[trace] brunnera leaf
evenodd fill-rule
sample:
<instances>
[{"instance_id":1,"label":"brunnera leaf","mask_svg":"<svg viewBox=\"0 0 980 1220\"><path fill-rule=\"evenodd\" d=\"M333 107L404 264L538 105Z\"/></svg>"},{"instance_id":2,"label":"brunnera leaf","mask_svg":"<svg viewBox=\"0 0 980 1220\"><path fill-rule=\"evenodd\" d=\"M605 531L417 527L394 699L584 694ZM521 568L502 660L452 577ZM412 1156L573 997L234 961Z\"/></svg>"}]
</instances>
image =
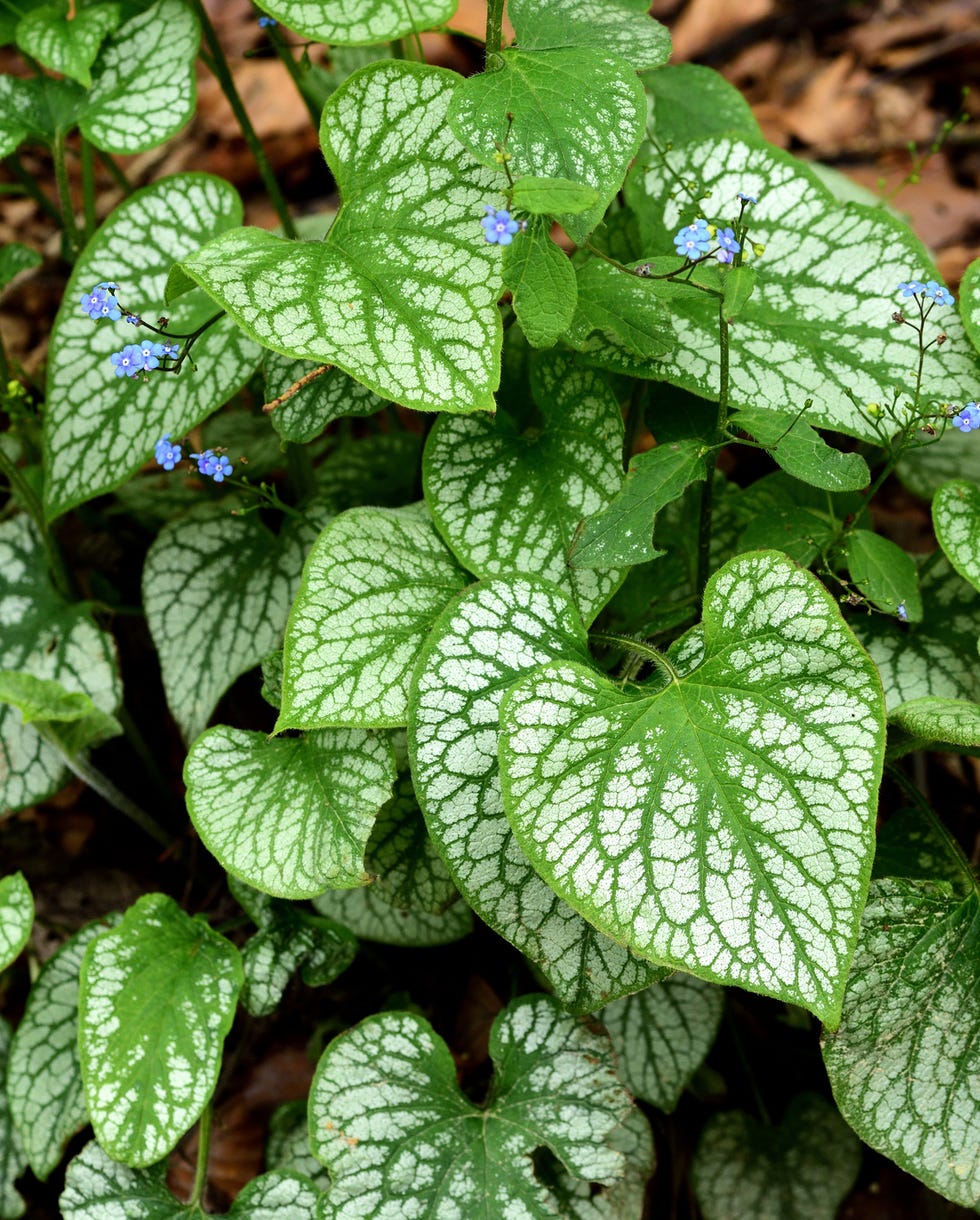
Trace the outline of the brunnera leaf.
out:
<instances>
[{"instance_id":1,"label":"brunnera leaf","mask_svg":"<svg viewBox=\"0 0 980 1220\"><path fill-rule=\"evenodd\" d=\"M334 45L369 45L387 42L443 24L452 17L456 6L454 0L380 0L263 0L262 9L296 32L316 41Z\"/></svg>"},{"instance_id":2,"label":"brunnera leaf","mask_svg":"<svg viewBox=\"0 0 980 1220\"><path fill-rule=\"evenodd\" d=\"M20 871L0 878L0 971L4 970L17 958L27 942L34 922L34 903L30 887Z\"/></svg>"},{"instance_id":3,"label":"brunnera leaf","mask_svg":"<svg viewBox=\"0 0 980 1220\"><path fill-rule=\"evenodd\" d=\"M554 891L602 931L651 960L717 982L732 983L806 1007L831 1026L836 1023L873 861L876 800L884 752L884 710L878 674L821 583L778 552L753 552L730 561L707 582L702 622L674 644L650 681L621 687L594 669L567 659L543 665L513 685L501 705L500 770L507 815L525 854Z\"/></svg>"}]
</instances>

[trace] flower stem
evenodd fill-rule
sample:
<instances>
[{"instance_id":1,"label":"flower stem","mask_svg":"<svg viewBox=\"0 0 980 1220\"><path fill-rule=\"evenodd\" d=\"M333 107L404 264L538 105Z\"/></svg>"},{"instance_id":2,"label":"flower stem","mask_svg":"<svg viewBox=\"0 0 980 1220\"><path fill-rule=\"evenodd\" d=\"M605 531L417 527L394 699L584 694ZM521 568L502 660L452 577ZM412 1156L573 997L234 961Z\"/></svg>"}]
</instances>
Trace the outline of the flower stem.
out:
<instances>
[{"instance_id":1,"label":"flower stem","mask_svg":"<svg viewBox=\"0 0 980 1220\"><path fill-rule=\"evenodd\" d=\"M72 582L59 548L45 519L42 506L35 492L14 461L0 447L0 470L6 477L13 493L33 521L41 537L47 557L50 574L57 590L70 601L73 597Z\"/></svg>"},{"instance_id":2,"label":"flower stem","mask_svg":"<svg viewBox=\"0 0 980 1220\"><path fill-rule=\"evenodd\" d=\"M279 217L284 234L292 240L299 236L290 216L283 196L262 145L249 118L235 84L216 31L201 0L192 0L193 7L201 24L209 55L202 54L203 61L218 81L227 98L245 139L252 153L271 201Z\"/></svg>"},{"instance_id":3,"label":"flower stem","mask_svg":"<svg viewBox=\"0 0 980 1220\"><path fill-rule=\"evenodd\" d=\"M199 1120L197 1158L192 1193L188 1203L189 1208L200 1207L207 1184L208 1168L213 1109L210 1100L203 1111Z\"/></svg>"},{"instance_id":4,"label":"flower stem","mask_svg":"<svg viewBox=\"0 0 980 1220\"><path fill-rule=\"evenodd\" d=\"M702 601L710 570L710 555L714 482L714 465L709 470L701 488L695 585L698 599ZM720 354L719 373L719 398L715 442L723 442L727 434L730 375L730 356L729 329L724 309L724 299L719 298L719 323Z\"/></svg>"},{"instance_id":5,"label":"flower stem","mask_svg":"<svg viewBox=\"0 0 980 1220\"><path fill-rule=\"evenodd\" d=\"M77 255L81 248L82 241L76 220L71 196L65 156L65 135L59 132L55 138L53 148L53 158L56 182L61 209L61 221L73 255Z\"/></svg>"},{"instance_id":6,"label":"flower stem","mask_svg":"<svg viewBox=\"0 0 980 1220\"><path fill-rule=\"evenodd\" d=\"M489 61L491 56L500 52L502 41L502 22L504 6L504 0L488 0L486 34L486 53L485 66Z\"/></svg>"}]
</instances>

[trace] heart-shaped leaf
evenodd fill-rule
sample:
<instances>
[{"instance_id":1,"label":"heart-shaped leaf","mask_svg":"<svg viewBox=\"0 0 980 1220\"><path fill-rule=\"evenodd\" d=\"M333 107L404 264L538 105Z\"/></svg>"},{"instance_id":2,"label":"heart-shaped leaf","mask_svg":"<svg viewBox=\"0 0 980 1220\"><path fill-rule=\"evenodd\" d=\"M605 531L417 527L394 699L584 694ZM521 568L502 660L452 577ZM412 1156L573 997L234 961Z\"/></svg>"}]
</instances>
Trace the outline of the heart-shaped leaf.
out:
<instances>
[{"instance_id":1,"label":"heart-shaped leaf","mask_svg":"<svg viewBox=\"0 0 980 1220\"><path fill-rule=\"evenodd\" d=\"M980 1166L975 1135L980 1126L980 1101L976 1087L980 1068L980 894L965 862L960 860L960 885L954 889L946 882L900 878L876 880L871 886L858 946L846 992L840 1029L825 1040L824 1058L836 1102L846 1120L862 1139L947 1198L973 1209L980 1203Z\"/></svg>"},{"instance_id":2,"label":"heart-shaped leaf","mask_svg":"<svg viewBox=\"0 0 980 1220\"><path fill-rule=\"evenodd\" d=\"M649 5L643 0L509 0L508 15L516 32L518 44L525 50L544 50L568 47L586 47L609 52L620 56L638 70L658 67L666 63L671 53L671 40L667 29L648 15Z\"/></svg>"},{"instance_id":3,"label":"heart-shaped leaf","mask_svg":"<svg viewBox=\"0 0 980 1220\"><path fill-rule=\"evenodd\" d=\"M224 506L206 505L164 526L150 548L143 571L143 596L147 620L159 657L168 704L186 741L192 741L204 728L220 697L234 682L280 644L307 548L316 536L316 526L290 522L276 536L254 515L233 517Z\"/></svg>"},{"instance_id":4,"label":"heart-shaped leaf","mask_svg":"<svg viewBox=\"0 0 980 1220\"><path fill-rule=\"evenodd\" d=\"M392 906L374 884L355 889L327 891L314 899L314 905L319 912L349 928L359 939L409 947L427 947L452 943L469 934L473 927L472 912L465 902L457 902L440 915L422 910L402 909Z\"/></svg>"},{"instance_id":5,"label":"heart-shaped leaf","mask_svg":"<svg viewBox=\"0 0 980 1220\"><path fill-rule=\"evenodd\" d=\"M84 691L102 713L113 713L122 698L112 637L95 626L84 606L66 601L51 584L44 550L36 529L25 514L0 524L0 620L4 625L0 654L0 668L27 672L41 679L55 680L68 690ZM60 751L43 739L35 728L23 724L21 714L10 705L0 704L0 808L17 809L49 796L61 786L68 774Z\"/></svg>"},{"instance_id":6,"label":"heart-shaped leaf","mask_svg":"<svg viewBox=\"0 0 980 1220\"><path fill-rule=\"evenodd\" d=\"M639 276L624 274L607 263L592 259L579 264L576 275L577 287L576 309L572 322L564 338L565 342L602 366L630 375L650 377L651 361L660 361L674 341L656 283Z\"/></svg>"},{"instance_id":7,"label":"heart-shaped leaf","mask_svg":"<svg viewBox=\"0 0 980 1220\"><path fill-rule=\"evenodd\" d=\"M800 1095L792 1102L778 1128L760 1122L739 1110L715 1116L705 1127L691 1167L691 1180L697 1200L706 1220L834 1220L843 1199L854 1184L860 1165L860 1144L829 1103L817 1095Z\"/></svg>"},{"instance_id":8,"label":"heart-shaped leaf","mask_svg":"<svg viewBox=\"0 0 980 1220\"><path fill-rule=\"evenodd\" d=\"M455 10L454 0L412 0L408 5L402 0L274 0L270 3L263 0L262 9L273 15L294 31L319 42L340 45L367 45L387 42L443 24L451 18Z\"/></svg>"},{"instance_id":9,"label":"heart-shaped leaf","mask_svg":"<svg viewBox=\"0 0 980 1220\"><path fill-rule=\"evenodd\" d=\"M949 743L965 747L980 747L980 704L959 700L924 697L900 704L889 713L889 722L897 725L913 736L922 740Z\"/></svg>"},{"instance_id":10,"label":"heart-shaped leaf","mask_svg":"<svg viewBox=\"0 0 980 1220\"><path fill-rule=\"evenodd\" d=\"M196 1205L192 1210L173 1195L166 1186L167 1166L162 1164L145 1169L133 1169L114 1160L93 1140L70 1162L60 1203L63 1220L106 1220L110 1217L124 1217L128 1220L192 1220L202 1214ZM298 1174L276 1170L252 1179L238 1195L230 1211L223 1214L230 1220L307 1220L315 1216L320 1193L307 1179Z\"/></svg>"},{"instance_id":11,"label":"heart-shaped leaf","mask_svg":"<svg viewBox=\"0 0 980 1220\"><path fill-rule=\"evenodd\" d=\"M549 997L527 996L516 1000L495 1019L489 1051L497 1070L489 1104L477 1108L460 1092L450 1051L423 1018L405 1011L371 1016L333 1041L320 1060L310 1093L310 1134L313 1153L329 1167L333 1181L329 1199L338 1216L353 1200L361 1214L396 1213L410 1198L432 1216L452 1210L485 1220L512 1214L542 1219L557 1213L546 1187L535 1177L531 1152L545 1144L571 1174L581 1179L610 1183L624 1174L623 1157L610 1146L609 1137L630 1111L629 1096L617 1081L612 1048L605 1034L566 1013Z\"/></svg>"},{"instance_id":12,"label":"heart-shaped leaf","mask_svg":"<svg viewBox=\"0 0 980 1220\"><path fill-rule=\"evenodd\" d=\"M434 529L423 504L395 510L368 508L350 509L328 525L310 551L285 633L282 708L275 730L341 725L360 727L398 726L407 723L409 679L421 644L438 613L469 580Z\"/></svg>"},{"instance_id":13,"label":"heart-shaped leaf","mask_svg":"<svg viewBox=\"0 0 980 1220\"><path fill-rule=\"evenodd\" d=\"M862 404L892 397L908 399L919 355L908 327L896 327L891 319L900 301L896 285L913 278L939 279L925 252L906 225L880 208L838 203L807 166L770 145L731 135L684 144L662 157L646 145L626 187L627 199L639 218L644 256L667 254L674 234L697 215L697 205L675 187L678 180L696 182L699 197L710 190L710 219L728 225L738 211L737 192L754 195L759 201L748 209L749 241L764 244L754 290L731 333L730 403L734 407L758 407L770 402L790 411L812 398L807 422L877 442L879 438ZM672 295L665 319L675 336L663 361L649 364L647 376L666 379L704 396L718 397L719 358L717 304L707 293L692 291ZM943 348L930 347L923 360L922 398L963 402L976 387L976 354L969 349L959 322L953 313L934 317L950 337Z\"/></svg>"},{"instance_id":14,"label":"heart-shaped leaf","mask_svg":"<svg viewBox=\"0 0 980 1220\"><path fill-rule=\"evenodd\" d=\"M184 766L188 811L202 840L225 869L261 891L284 898L311 898L327 889L364 885L369 879L363 864L364 849L380 807L389 799L395 775L391 747L384 737L356 729L330 729L300 737L269 739L265 734L217 726L194 741Z\"/></svg>"},{"instance_id":15,"label":"heart-shaped leaf","mask_svg":"<svg viewBox=\"0 0 980 1220\"><path fill-rule=\"evenodd\" d=\"M20 954L26 944L34 922L34 901L29 885L20 871L0 878L0 972L4 971Z\"/></svg>"},{"instance_id":16,"label":"heart-shaped leaf","mask_svg":"<svg viewBox=\"0 0 980 1220\"><path fill-rule=\"evenodd\" d=\"M506 812L525 854L557 893L607 934L654 961L799 1004L835 1024L873 860L875 810L884 747L884 718L879 676L820 582L777 552L755 552L733 559L711 578L705 591L703 621L672 646L659 672L646 684L626 690L592 669L566 660L543 666L514 685L501 705L500 759Z\"/></svg>"},{"instance_id":17,"label":"heart-shaped leaf","mask_svg":"<svg viewBox=\"0 0 980 1220\"><path fill-rule=\"evenodd\" d=\"M447 127L446 111L460 78L441 69L400 61L376 63L355 74L326 103L320 133L322 148L345 201L323 241L294 243L256 229L236 229L183 261L184 268L249 333L266 346L288 355L337 365L383 397L422 410L454 411L493 410L492 392L498 381L502 329L496 302L500 291L499 248L486 242L479 222L496 177L470 160Z\"/></svg>"},{"instance_id":18,"label":"heart-shaped leaf","mask_svg":"<svg viewBox=\"0 0 980 1220\"><path fill-rule=\"evenodd\" d=\"M951 564L975 589L980 590L980 486L962 481L949 483L940 488L933 501L932 516L937 539Z\"/></svg>"},{"instance_id":19,"label":"heart-shaped leaf","mask_svg":"<svg viewBox=\"0 0 980 1220\"><path fill-rule=\"evenodd\" d=\"M624 578L621 570L569 569L568 554L582 520L604 510L622 484L623 423L619 403L603 374L579 365L571 357L555 354L533 362L530 383L532 401L503 402L496 416L442 417L429 434L423 461L424 492L435 523L460 560L481 577L527 572L548 579L571 594L586 623L590 623Z\"/></svg>"},{"instance_id":20,"label":"heart-shaped leaf","mask_svg":"<svg viewBox=\"0 0 980 1220\"><path fill-rule=\"evenodd\" d=\"M663 981L605 1007L598 1015L608 1030L618 1057L620 1077L634 1095L669 1113L674 1110L686 1085L711 1048L720 1023L724 1006L724 989L683 973L677 973Z\"/></svg>"},{"instance_id":21,"label":"heart-shaped leaf","mask_svg":"<svg viewBox=\"0 0 980 1220\"><path fill-rule=\"evenodd\" d=\"M550 224L538 217L533 217L525 233L505 249L502 272L504 286L511 290L514 310L525 336L532 347L543 348L552 346L571 324L575 311L577 288L574 268L565 253L550 237Z\"/></svg>"},{"instance_id":22,"label":"heart-shaped leaf","mask_svg":"<svg viewBox=\"0 0 980 1220\"><path fill-rule=\"evenodd\" d=\"M351 932L334 921L310 915L296 905L270 896L229 875L229 890L259 929L242 947L242 962L245 980L242 995L242 1004L252 1016L266 1016L277 1007L292 976L298 969L307 986L324 986L340 975L352 962L357 952L357 940Z\"/></svg>"},{"instance_id":23,"label":"heart-shaped leaf","mask_svg":"<svg viewBox=\"0 0 980 1220\"><path fill-rule=\"evenodd\" d=\"M26 13L17 24L16 37L19 48L52 71L75 80L87 89L91 86L91 68L104 38L118 26L120 19L120 5L115 3L95 4L78 10L68 19L68 0L57 0Z\"/></svg>"},{"instance_id":24,"label":"heart-shaped leaf","mask_svg":"<svg viewBox=\"0 0 980 1220\"><path fill-rule=\"evenodd\" d=\"M119 298L126 307L155 320L171 263L241 220L241 202L231 186L218 178L196 173L171 177L138 191L119 204L83 251L71 276L52 333L48 367L45 424L45 510L50 520L83 501L120 485L149 458L158 439L166 432L177 438L214 411L245 383L257 363L260 350L224 318L203 334L192 349L198 372L185 366L179 375L152 374L152 383L114 376L108 355L132 340L133 327L93 321L79 308L80 295L104 280L120 284ZM202 293L192 293L177 302L170 314L171 333L188 333L216 312Z\"/></svg>"},{"instance_id":25,"label":"heart-shaped leaf","mask_svg":"<svg viewBox=\"0 0 980 1220\"><path fill-rule=\"evenodd\" d=\"M330 423L339 418L369 416L384 408L386 403L365 386L337 368L331 368L310 381L269 414L272 426L283 440L304 443L316 438ZM267 400L271 402L322 365L300 360L294 360L271 351L266 353L263 367Z\"/></svg>"},{"instance_id":26,"label":"heart-shaped leaf","mask_svg":"<svg viewBox=\"0 0 980 1220\"><path fill-rule=\"evenodd\" d=\"M622 59L593 49L567 45L557 50L505 50L494 57L495 69L472 77L461 84L449 107L448 121L455 135L481 163L499 172L500 148L506 148L511 172L517 176L563 178L595 189L599 200L584 212L562 213L556 217L574 242L581 244L601 219L609 203L620 188L628 166L640 144L646 110L642 84Z\"/></svg>"},{"instance_id":27,"label":"heart-shaped leaf","mask_svg":"<svg viewBox=\"0 0 980 1220\"><path fill-rule=\"evenodd\" d=\"M128 20L107 42L94 68L92 83L79 124L83 134L99 148L111 153L129 154L151 149L178 132L193 114L196 101L196 80L194 67L200 40L200 25L190 6L179 0L162 0ZM173 262L181 256L175 252Z\"/></svg>"},{"instance_id":28,"label":"heart-shaped leaf","mask_svg":"<svg viewBox=\"0 0 980 1220\"><path fill-rule=\"evenodd\" d=\"M18 242L9 242L0 247L0 293L4 290L21 271L35 269L43 263L43 257L36 251Z\"/></svg>"},{"instance_id":29,"label":"heart-shaped leaf","mask_svg":"<svg viewBox=\"0 0 980 1220\"><path fill-rule=\"evenodd\" d=\"M568 1007L581 1012L593 1011L614 998L640 989L664 974L596 931L548 888L524 856L507 822L501 797L497 760L498 710L506 690L523 674L546 661L564 657L586 659L586 636L579 616L566 596L545 582L525 577L492 580L472 587L446 609L421 650L414 679L409 741L416 792L430 832L464 898L482 919L529 958Z\"/></svg>"},{"instance_id":30,"label":"heart-shaped leaf","mask_svg":"<svg viewBox=\"0 0 980 1220\"><path fill-rule=\"evenodd\" d=\"M89 943L81 968L79 1002L79 1053L88 1109L99 1144L115 1159L136 1167L150 1165L164 1157L198 1118L216 1084L224 1039L232 1023L243 975L238 950L200 919L191 919L165 894L149 894L137 900L117 926Z\"/></svg>"},{"instance_id":31,"label":"heart-shaped leaf","mask_svg":"<svg viewBox=\"0 0 980 1220\"><path fill-rule=\"evenodd\" d=\"M949 428L941 441L925 444L907 451L896 466L896 474L907 488L924 500L930 501L939 488L950 481L966 480L980 485L980 447L973 442L976 438Z\"/></svg>"},{"instance_id":32,"label":"heart-shaped leaf","mask_svg":"<svg viewBox=\"0 0 980 1220\"><path fill-rule=\"evenodd\" d=\"M662 147L673 146L694 140L703 140L707 135L737 132L750 138L761 136L760 128L751 107L743 95L716 70L700 64L681 63L670 64L642 75L652 110L652 130Z\"/></svg>"},{"instance_id":33,"label":"heart-shaped leaf","mask_svg":"<svg viewBox=\"0 0 980 1220\"><path fill-rule=\"evenodd\" d=\"M42 968L31 989L23 1017L15 1032L8 1063L7 1094L16 1130L32 1170L39 1179L45 1180L61 1159L67 1141L88 1122L88 1112L84 1096L78 1050L78 1008L79 972L88 943L107 930L108 923L100 921L86 925L66 942Z\"/></svg>"},{"instance_id":34,"label":"heart-shaped leaf","mask_svg":"<svg viewBox=\"0 0 980 1220\"><path fill-rule=\"evenodd\" d=\"M886 613L898 613L902 621L921 622L923 612L916 565L912 557L894 542L868 530L854 530L847 536L846 557L850 576L856 586L873 604Z\"/></svg>"},{"instance_id":35,"label":"heart-shaped leaf","mask_svg":"<svg viewBox=\"0 0 980 1220\"><path fill-rule=\"evenodd\" d=\"M832 492L861 490L870 484L870 472L866 462L857 452L844 453L829 446L802 416L765 408L745 406L731 420L732 425L747 432L766 448L776 463L789 474L811 485Z\"/></svg>"},{"instance_id":36,"label":"heart-shaped leaf","mask_svg":"<svg viewBox=\"0 0 980 1220\"><path fill-rule=\"evenodd\" d=\"M0 156L8 156L27 140L49 144L74 126L79 112L84 108L84 93L80 86L71 81L49 78L25 79L3 74L0 78Z\"/></svg>"},{"instance_id":37,"label":"heart-shaped leaf","mask_svg":"<svg viewBox=\"0 0 980 1220\"><path fill-rule=\"evenodd\" d=\"M25 1203L15 1186L15 1181L24 1172L26 1165L12 1122L6 1092L7 1059L11 1040L11 1028L7 1021L0 1017L0 1215L11 1220L24 1215Z\"/></svg>"}]
</instances>

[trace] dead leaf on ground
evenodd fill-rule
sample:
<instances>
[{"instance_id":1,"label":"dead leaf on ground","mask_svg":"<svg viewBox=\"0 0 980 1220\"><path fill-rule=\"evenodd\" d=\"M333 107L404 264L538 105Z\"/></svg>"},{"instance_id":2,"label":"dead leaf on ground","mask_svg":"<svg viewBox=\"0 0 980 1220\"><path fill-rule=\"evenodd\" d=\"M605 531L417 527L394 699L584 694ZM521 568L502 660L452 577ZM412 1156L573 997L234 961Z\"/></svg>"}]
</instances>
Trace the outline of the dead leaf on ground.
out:
<instances>
[{"instance_id":1,"label":"dead leaf on ground","mask_svg":"<svg viewBox=\"0 0 980 1220\"><path fill-rule=\"evenodd\" d=\"M775 12L775 0L741 0L740 4L728 0L691 0L671 28L674 52L672 61L677 62L695 58L709 47L748 25L771 15Z\"/></svg>"}]
</instances>

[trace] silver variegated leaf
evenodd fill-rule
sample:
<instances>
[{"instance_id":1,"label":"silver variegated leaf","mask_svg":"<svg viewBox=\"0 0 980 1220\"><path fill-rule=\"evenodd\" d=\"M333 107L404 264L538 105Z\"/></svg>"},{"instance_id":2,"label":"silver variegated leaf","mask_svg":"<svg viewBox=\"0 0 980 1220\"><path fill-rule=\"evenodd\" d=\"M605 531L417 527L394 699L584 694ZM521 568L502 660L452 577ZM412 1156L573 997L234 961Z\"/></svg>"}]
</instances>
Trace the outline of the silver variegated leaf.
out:
<instances>
[{"instance_id":1,"label":"silver variegated leaf","mask_svg":"<svg viewBox=\"0 0 980 1220\"><path fill-rule=\"evenodd\" d=\"M454 0L385 0L263 0L262 9L273 15L294 31L319 42L338 45L366 45L387 42L440 25L451 18L455 10Z\"/></svg>"},{"instance_id":2,"label":"silver variegated leaf","mask_svg":"<svg viewBox=\"0 0 980 1220\"><path fill-rule=\"evenodd\" d=\"M0 878L0 973L4 970L17 958L27 942L34 922L34 901L29 885L20 871Z\"/></svg>"}]
</instances>

